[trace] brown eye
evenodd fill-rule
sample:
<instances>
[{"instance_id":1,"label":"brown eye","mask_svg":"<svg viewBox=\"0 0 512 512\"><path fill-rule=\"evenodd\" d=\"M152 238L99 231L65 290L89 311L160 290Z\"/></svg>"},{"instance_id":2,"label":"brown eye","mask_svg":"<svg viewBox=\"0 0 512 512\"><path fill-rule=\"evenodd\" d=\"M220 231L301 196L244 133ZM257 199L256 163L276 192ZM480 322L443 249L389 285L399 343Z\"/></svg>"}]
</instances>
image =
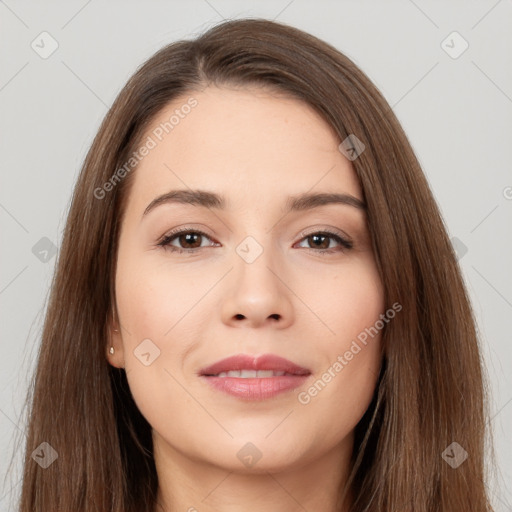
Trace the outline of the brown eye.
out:
<instances>
[{"instance_id":1,"label":"brown eye","mask_svg":"<svg viewBox=\"0 0 512 512\"><path fill-rule=\"evenodd\" d=\"M203 235L193 232L192 232L184 234L178 235L177 240L178 240L180 244L185 245L184 249L185 248L196 248L201 246L201 240L200 240ZM187 247L187 245L191 245L194 247ZM199 245L198 243L199 240Z\"/></svg>"},{"instance_id":2,"label":"brown eye","mask_svg":"<svg viewBox=\"0 0 512 512\"><path fill-rule=\"evenodd\" d=\"M211 241L210 237L202 231L191 229L172 232L163 237L157 245L173 252L183 253L184 252L195 252L202 248L207 246L202 245L203 238ZM309 247L303 247L312 250L320 254L328 254L345 251L352 248L352 242L346 240L336 233L326 231L312 233L304 237L301 241L307 241ZM336 247L329 247L333 239L339 245ZM176 240L179 246L172 244Z\"/></svg>"},{"instance_id":3,"label":"brown eye","mask_svg":"<svg viewBox=\"0 0 512 512\"><path fill-rule=\"evenodd\" d=\"M173 232L163 237L161 241L157 245L176 252L194 252L204 246L201 243L204 238L211 240L206 233L196 230L180 230L182 231ZM175 240L179 243L179 247L170 244Z\"/></svg>"},{"instance_id":4,"label":"brown eye","mask_svg":"<svg viewBox=\"0 0 512 512\"><path fill-rule=\"evenodd\" d=\"M325 235L319 234L312 234L314 235L310 235L306 238L311 241L312 241L313 245L312 249L313 248L324 249L328 249L330 244L330 240L328 239L333 238Z\"/></svg>"},{"instance_id":5,"label":"brown eye","mask_svg":"<svg viewBox=\"0 0 512 512\"><path fill-rule=\"evenodd\" d=\"M307 249L315 250L316 248L319 254L331 254L337 252L342 252L351 249L353 246L352 242L345 239L336 233L328 231L322 231L309 234L300 241L307 241L308 245ZM334 240L338 245L338 247L330 247L331 240Z\"/></svg>"}]
</instances>

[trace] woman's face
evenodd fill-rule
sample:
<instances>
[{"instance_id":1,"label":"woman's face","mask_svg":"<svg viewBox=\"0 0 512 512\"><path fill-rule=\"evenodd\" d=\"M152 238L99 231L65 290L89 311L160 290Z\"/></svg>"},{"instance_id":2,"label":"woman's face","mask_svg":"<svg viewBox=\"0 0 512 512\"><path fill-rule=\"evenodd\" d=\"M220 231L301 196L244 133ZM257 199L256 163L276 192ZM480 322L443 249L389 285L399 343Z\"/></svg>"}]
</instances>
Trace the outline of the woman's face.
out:
<instances>
[{"instance_id":1,"label":"woman's face","mask_svg":"<svg viewBox=\"0 0 512 512\"><path fill-rule=\"evenodd\" d=\"M338 148L341 141L311 108L296 100L281 98L257 88L234 89L210 87L174 101L158 115L141 141L147 149L134 175L121 228L116 275L116 287L119 334L113 333L114 355L107 356L114 366L124 367L136 405L152 427L156 452L170 461L179 459L214 465L233 471L266 471L301 466L327 455L337 457L350 452L353 441L352 432L371 401L380 368L380 330L375 328L384 312L383 293L372 250L364 210L356 205L364 198L350 162ZM296 200L304 194L340 194L342 201L323 204L321 200ZM248 358L212 368L213 364L239 354ZM265 373L220 373L244 369ZM284 366L270 355L289 360ZM171 195L171 190L189 194L185 196Z\"/></svg>"}]
</instances>

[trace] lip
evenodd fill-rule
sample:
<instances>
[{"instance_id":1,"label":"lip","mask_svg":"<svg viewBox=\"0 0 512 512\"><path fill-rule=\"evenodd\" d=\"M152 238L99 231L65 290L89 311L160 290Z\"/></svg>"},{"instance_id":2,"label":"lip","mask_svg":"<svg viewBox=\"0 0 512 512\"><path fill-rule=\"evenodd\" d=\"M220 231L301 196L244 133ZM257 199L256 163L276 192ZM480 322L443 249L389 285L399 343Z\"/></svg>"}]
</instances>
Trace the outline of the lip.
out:
<instances>
[{"instance_id":1,"label":"lip","mask_svg":"<svg viewBox=\"0 0 512 512\"><path fill-rule=\"evenodd\" d=\"M219 361L200 370L199 376L215 389L245 400L263 400L291 390L303 384L311 374L310 370L302 367L282 357L272 354L255 355L239 354ZM279 376L252 378L230 377L218 377L218 373L244 369L253 370L269 370L286 372L286 375Z\"/></svg>"},{"instance_id":2,"label":"lip","mask_svg":"<svg viewBox=\"0 0 512 512\"><path fill-rule=\"evenodd\" d=\"M206 376L216 375L222 372L226 372L232 370L240 370L245 369L256 370L264 370L283 371L295 375L306 375L311 373L308 369L301 367L286 359L273 354L264 354L259 356L244 354L239 354L221 360L207 367L200 370L200 374Z\"/></svg>"}]
</instances>

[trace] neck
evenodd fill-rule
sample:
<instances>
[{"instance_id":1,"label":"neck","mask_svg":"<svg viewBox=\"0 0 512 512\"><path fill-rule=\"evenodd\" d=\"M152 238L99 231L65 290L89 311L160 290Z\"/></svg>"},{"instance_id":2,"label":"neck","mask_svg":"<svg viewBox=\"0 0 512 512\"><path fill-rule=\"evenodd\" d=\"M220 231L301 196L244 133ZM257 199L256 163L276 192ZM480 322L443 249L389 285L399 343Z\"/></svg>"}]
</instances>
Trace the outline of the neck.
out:
<instances>
[{"instance_id":1,"label":"neck","mask_svg":"<svg viewBox=\"0 0 512 512\"><path fill-rule=\"evenodd\" d=\"M352 436L343 440L341 444L315 460L305 460L288 468L257 467L243 472L238 469L219 467L201 460L193 460L166 443L158 435L154 435L155 446L154 452L159 484L156 512L238 512L242 509L246 512L254 512L264 510L270 512L349 512L353 497L349 491L341 503L340 491L348 480L353 442Z\"/></svg>"}]
</instances>

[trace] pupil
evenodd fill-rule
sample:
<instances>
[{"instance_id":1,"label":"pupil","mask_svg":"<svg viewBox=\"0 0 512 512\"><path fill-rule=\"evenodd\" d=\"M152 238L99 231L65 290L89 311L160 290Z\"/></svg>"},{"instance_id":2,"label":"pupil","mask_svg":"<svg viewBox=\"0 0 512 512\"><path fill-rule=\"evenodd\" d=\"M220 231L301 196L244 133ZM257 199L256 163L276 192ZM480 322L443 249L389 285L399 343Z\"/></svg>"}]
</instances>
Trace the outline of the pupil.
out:
<instances>
[{"instance_id":1,"label":"pupil","mask_svg":"<svg viewBox=\"0 0 512 512\"><path fill-rule=\"evenodd\" d=\"M185 244L189 244L191 243L193 244L195 242L191 239L195 237L196 238L202 236L196 233L190 234L191 233L183 235L182 236L182 242L184 237L185 241ZM197 239L196 241L196 246L197 244Z\"/></svg>"},{"instance_id":2,"label":"pupil","mask_svg":"<svg viewBox=\"0 0 512 512\"><path fill-rule=\"evenodd\" d=\"M313 238L315 242L314 243L318 246L317 242L320 241L317 239L321 238L325 238L323 239L327 240L329 239L325 236L323 235L311 235L311 238Z\"/></svg>"}]
</instances>

